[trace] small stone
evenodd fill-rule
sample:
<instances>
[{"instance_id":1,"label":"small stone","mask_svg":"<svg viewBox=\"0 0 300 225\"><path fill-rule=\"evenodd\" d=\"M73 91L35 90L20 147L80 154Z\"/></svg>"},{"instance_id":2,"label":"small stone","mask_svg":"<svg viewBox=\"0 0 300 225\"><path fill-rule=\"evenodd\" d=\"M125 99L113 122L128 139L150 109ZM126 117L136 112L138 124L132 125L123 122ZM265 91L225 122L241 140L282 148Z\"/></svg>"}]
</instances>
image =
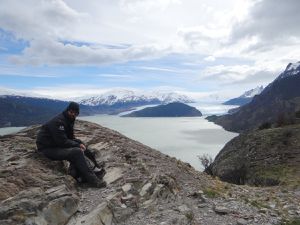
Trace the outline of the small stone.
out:
<instances>
[{"instance_id":1,"label":"small stone","mask_svg":"<svg viewBox=\"0 0 300 225\"><path fill-rule=\"evenodd\" d=\"M129 183L126 184L122 186L122 190L126 193L127 193L132 189L132 185Z\"/></svg>"},{"instance_id":2,"label":"small stone","mask_svg":"<svg viewBox=\"0 0 300 225\"><path fill-rule=\"evenodd\" d=\"M278 216L277 213L273 212L271 212L270 215L274 217L277 217Z\"/></svg>"},{"instance_id":3,"label":"small stone","mask_svg":"<svg viewBox=\"0 0 300 225\"><path fill-rule=\"evenodd\" d=\"M184 205L182 205L178 207L178 210L182 213L190 212L191 210L191 209L187 207L189 206Z\"/></svg>"},{"instance_id":4,"label":"small stone","mask_svg":"<svg viewBox=\"0 0 300 225\"><path fill-rule=\"evenodd\" d=\"M199 190L198 192L199 194L203 194L205 193L201 190Z\"/></svg>"},{"instance_id":5,"label":"small stone","mask_svg":"<svg viewBox=\"0 0 300 225\"><path fill-rule=\"evenodd\" d=\"M283 209L285 209L289 208L289 205L285 205L284 204Z\"/></svg>"},{"instance_id":6,"label":"small stone","mask_svg":"<svg viewBox=\"0 0 300 225\"><path fill-rule=\"evenodd\" d=\"M260 208L262 209L259 209L259 213L267 213L268 209L264 208Z\"/></svg>"},{"instance_id":7,"label":"small stone","mask_svg":"<svg viewBox=\"0 0 300 225\"><path fill-rule=\"evenodd\" d=\"M135 198L134 197L132 194L130 194L124 197L121 197L121 202L124 202L129 201Z\"/></svg>"},{"instance_id":8,"label":"small stone","mask_svg":"<svg viewBox=\"0 0 300 225\"><path fill-rule=\"evenodd\" d=\"M148 183L143 186L141 191L140 192L140 196L142 196L142 197L146 195L150 190L152 187L152 183Z\"/></svg>"},{"instance_id":9,"label":"small stone","mask_svg":"<svg viewBox=\"0 0 300 225\"><path fill-rule=\"evenodd\" d=\"M144 208L145 207L146 208L150 206L153 202L153 200L151 199L146 201L143 203Z\"/></svg>"},{"instance_id":10,"label":"small stone","mask_svg":"<svg viewBox=\"0 0 300 225\"><path fill-rule=\"evenodd\" d=\"M198 208L203 208L207 207L207 204L200 204L199 203Z\"/></svg>"},{"instance_id":11,"label":"small stone","mask_svg":"<svg viewBox=\"0 0 300 225\"><path fill-rule=\"evenodd\" d=\"M230 210L227 208L223 206L216 206L214 209L214 210L217 214L224 215L230 213Z\"/></svg>"},{"instance_id":12,"label":"small stone","mask_svg":"<svg viewBox=\"0 0 300 225\"><path fill-rule=\"evenodd\" d=\"M269 204L270 208L274 209L276 206L276 204L270 204L270 206Z\"/></svg>"},{"instance_id":13,"label":"small stone","mask_svg":"<svg viewBox=\"0 0 300 225\"><path fill-rule=\"evenodd\" d=\"M238 219L237 221L237 225L246 225L248 222L246 220L242 219Z\"/></svg>"},{"instance_id":14,"label":"small stone","mask_svg":"<svg viewBox=\"0 0 300 225\"><path fill-rule=\"evenodd\" d=\"M294 211L290 210L288 210L288 214L291 215L295 215L296 213Z\"/></svg>"}]
</instances>

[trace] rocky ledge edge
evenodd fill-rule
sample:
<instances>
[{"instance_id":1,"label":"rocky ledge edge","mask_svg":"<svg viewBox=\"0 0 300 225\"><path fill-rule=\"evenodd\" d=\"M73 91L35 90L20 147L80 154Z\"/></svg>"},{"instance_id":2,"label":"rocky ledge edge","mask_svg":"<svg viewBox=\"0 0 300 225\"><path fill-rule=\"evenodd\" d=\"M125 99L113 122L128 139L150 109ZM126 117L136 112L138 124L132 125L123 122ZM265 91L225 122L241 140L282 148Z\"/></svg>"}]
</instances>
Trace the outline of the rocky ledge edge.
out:
<instances>
[{"instance_id":1,"label":"rocky ledge edge","mask_svg":"<svg viewBox=\"0 0 300 225\"><path fill-rule=\"evenodd\" d=\"M194 169L188 164L159 152L124 136L119 133L89 122L77 121L75 128L76 136L81 139L92 149L96 151L98 160L105 161L107 173L105 179L109 185L103 189L89 188L82 186L78 186L71 176L66 175L66 163L53 162L36 153L35 140L39 126L30 127L14 135L7 135L0 138L0 224L14 225L18 224L35 225L66 225L98 224L102 225L121 224L141 225L162 224L202 224L206 225L217 224L280 224L284 221L292 220L300 216L300 191L279 186L262 188L236 185L222 182Z\"/></svg>"}]
</instances>

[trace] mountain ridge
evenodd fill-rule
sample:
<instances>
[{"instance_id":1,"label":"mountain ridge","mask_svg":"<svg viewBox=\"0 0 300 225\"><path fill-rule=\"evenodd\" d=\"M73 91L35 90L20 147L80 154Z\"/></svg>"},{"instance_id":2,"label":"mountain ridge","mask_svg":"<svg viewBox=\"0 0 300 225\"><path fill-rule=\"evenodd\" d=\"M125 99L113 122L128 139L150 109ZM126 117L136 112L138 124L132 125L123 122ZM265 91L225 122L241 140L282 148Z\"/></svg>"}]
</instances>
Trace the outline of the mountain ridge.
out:
<instances>
[{"instance_id":1,"label":"mountain ridge","mask_svg":"<svg viewBox=\"0 0 300 225\"><path fill-rule=\"evenodd\" d=\"M159 104L175 102L191 103L195 101L185 95L179 94L175 92L165 92L159 91L153 92L155 91L149 92L140 92L124 89L126 90L114 90L104 93L100 95L81 99L78 102L81 104L92 106L105 105L124 104L129 103L138 105L139 104Z\"/></svg>"},{"instance_id":2,"label":"mountain ridge","mask_svg":"<svg viewBox=\"0 0 300 225\"><path fill-rule=\"evenodd\" d=\"M239 106L244 105L252 101L252 100L255 95L259 95L263 90L264 89L263 86L257 86L257 87L252 89L245 92L241 95L239 97L233 98L228 100L223 103L225 105L237 105Z\"/></svg>"},{"instance_id":3,"label":"mountain ridge","mask_svg":"<svg viewBox=\"0 0 300 225\"><path fill-rule=\"evenodd\" d=\"M235 112L229 115L207 117L207 119L214 122L229 131L239 132L243 132L256 129L261 125L267 123L274 124L283 118L293 121L295 116L295 113L300 110L300 63L289 64L284 72L283 72L272 82L264 89L260 95L256 95L251 102L241 107Z\"/></svg>"}]
</instances>

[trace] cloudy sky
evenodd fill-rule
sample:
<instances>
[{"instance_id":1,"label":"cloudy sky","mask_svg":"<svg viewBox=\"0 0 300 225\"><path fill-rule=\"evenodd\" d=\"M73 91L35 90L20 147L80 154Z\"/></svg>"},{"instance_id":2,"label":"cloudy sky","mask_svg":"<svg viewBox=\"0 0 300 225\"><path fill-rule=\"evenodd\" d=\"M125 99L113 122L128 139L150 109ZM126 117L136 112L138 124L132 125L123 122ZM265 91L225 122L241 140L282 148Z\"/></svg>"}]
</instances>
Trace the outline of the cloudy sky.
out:
<instances>
[{"instance_id":1,"label":"cloudy sky","mask_svg":"<svg viewBox=\"0 0 300 225\"><path fill-rule=\"evenodd\" d=\"M126 88L144 90L173 90L199 97L216 96L223 98L234 97L251 88L269 83L283 71L289 62L296 62L300 60L300 0L294 0L142 0L23 0L0 0L0 90L5 91L15 90L60 98L75 97L88 94L97 94L113 88Z\"/></svg>"}]
</instances>

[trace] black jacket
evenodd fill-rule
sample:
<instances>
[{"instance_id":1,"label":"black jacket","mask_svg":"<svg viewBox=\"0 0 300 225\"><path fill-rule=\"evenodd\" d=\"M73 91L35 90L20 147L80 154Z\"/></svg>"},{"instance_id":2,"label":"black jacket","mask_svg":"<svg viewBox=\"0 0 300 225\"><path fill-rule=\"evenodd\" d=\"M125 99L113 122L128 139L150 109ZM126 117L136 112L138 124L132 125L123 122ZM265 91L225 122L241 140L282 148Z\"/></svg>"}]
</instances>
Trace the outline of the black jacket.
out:
<instances>
[{"instance_id":1,"label":"black jacket","mask_svg":"<svg viewBox=\"0 0 300 225\"><path fill-rule=\"evenodd\" d=\"M66 111L64 111L64 112L58 115L43 125L40 130L37 136L36 144L39 151L45 148L58 147L68 148L69 147L79 147L81 143L81 141L77 139L75 139L74 134L74 121L70 120L68 116Z\"/></svg>"}]
</instances>

